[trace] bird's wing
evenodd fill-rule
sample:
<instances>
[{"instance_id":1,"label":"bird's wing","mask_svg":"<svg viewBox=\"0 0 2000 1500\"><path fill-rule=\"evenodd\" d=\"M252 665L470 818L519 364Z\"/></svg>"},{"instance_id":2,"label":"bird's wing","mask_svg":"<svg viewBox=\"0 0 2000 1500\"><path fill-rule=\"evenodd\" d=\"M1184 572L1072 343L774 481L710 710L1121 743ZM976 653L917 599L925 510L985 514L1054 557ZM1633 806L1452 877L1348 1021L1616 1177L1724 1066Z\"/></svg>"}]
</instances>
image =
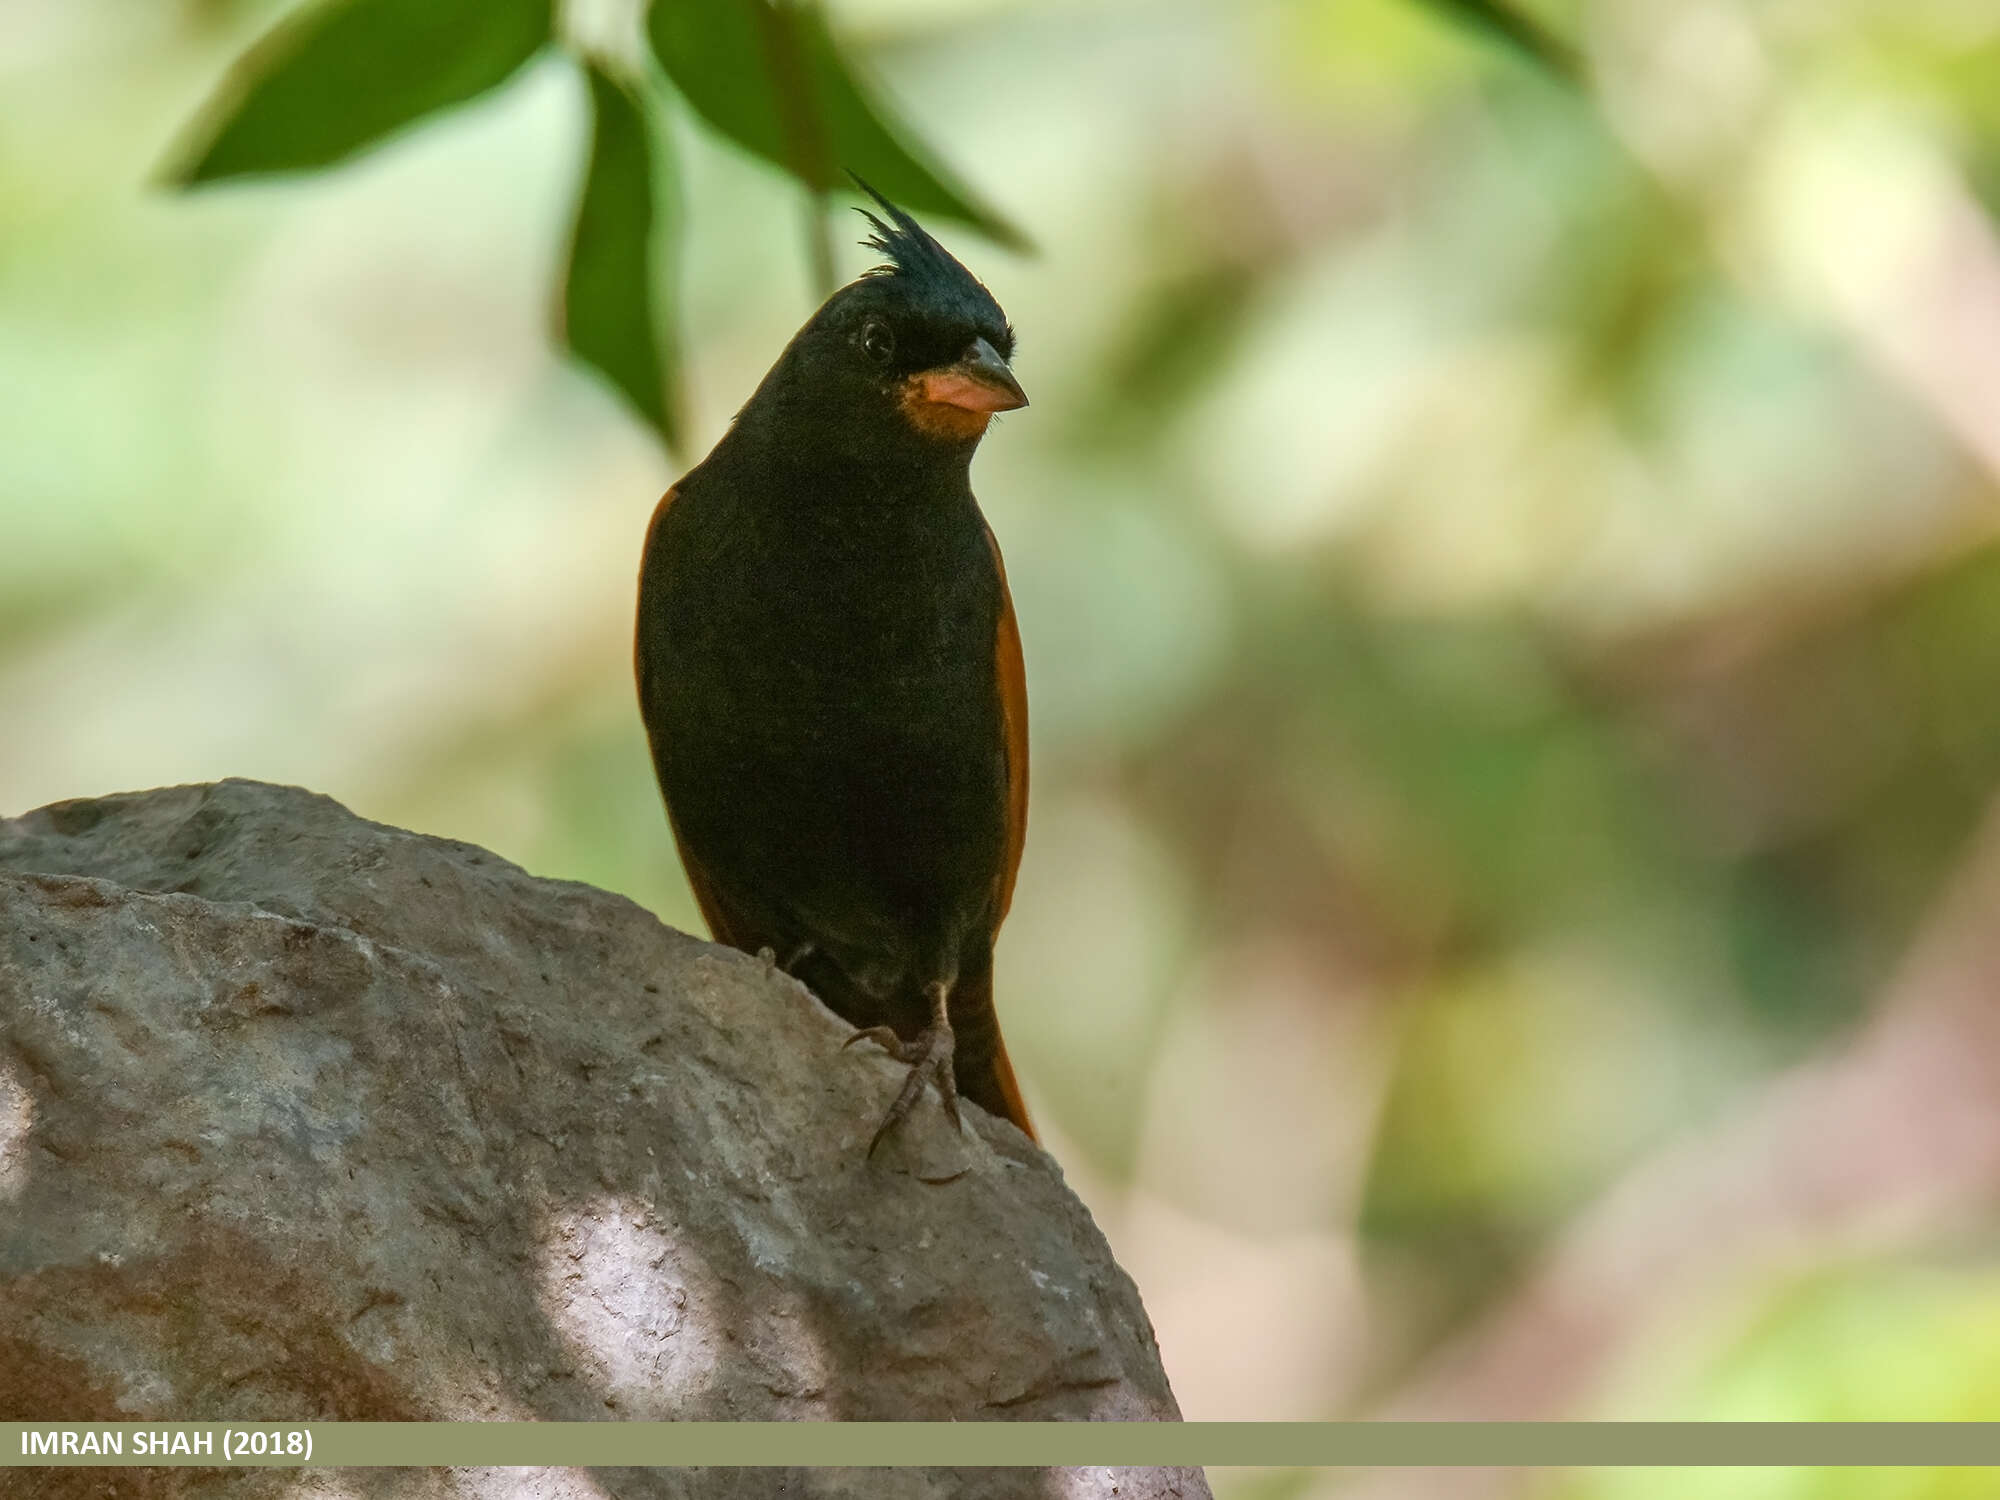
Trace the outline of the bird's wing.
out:
<instances>
[{"instance_id":1,"label":"bird's wing","mask_svg":"<svg viewBox=\"0 0 2000 1500\"><path fill-rule=\"evenodd\" d=\"M645 640L643 602L645 571L652 558L661 525L680 492L679 483L668 488L658 503L649 521L641 556L640 583L642 602L640 617L635 623L634 644L634 670L640 696L643 721L646 707L650 701L650 682L644 644ZM647 726L650 735L650 721Z\"/></svg>"},{"instance_id":2,"label":"bird's wing","mask_svg":"<svg viewBox=\"0 0 2000 1500\"><path fill-rule=\"evenodd\" d=\"M885 935L866 910L806 910L770 890L759 891L707 864L689 843L666 783L667 748L658 736L660 717L648 711L661 684L655 679L660 662L647 656L643 618L635 632L635 671L645 727L676 847L699 909L715 942L753 954L768 946L782 963L815 949L842 973L841 993L853 989L855 998L844 1008L830 994L821 997L844 1015L850 1010L864 1016L855 1025L875 1024L873 991L883 986L869 971L868 957L893 945L893 934ZM642 561L642 574L655 549L663 522L682 491L684 482L668 489L651 516Z\"/></svg>"},{"instance_id":3,"label":"bird's wing","mask_svg":"<svg viewBox=\"0 0 2000 1500\"><path fill-rule=\"evenodd\" d=\"M713 879L685 843L670 798L666 800L669 825L698 906L715 942L752 952L770 941L759 923L727 902ZM652 700L653 684L646 653L642 623L635 635L635 672L649 743L653 734L653 718L643 710ZM651 556L663 521L681 491L678 483L667 490L658 503L649 522L642 558L642 571ZM660 744L650 744L656 769L663 765Z\"/></svg>"},{"instance_id":4,"label":"bird's wing","mask_svg":"<svg viewBox=\"0 0 2000 1500\"><path fill-rule=\"evenodd\" d=\"M996 673L999 689L1007 781L1007 837L1003 864L998 879L996 929L1008 912L1025 843L1029 778L1027 707L1024 662L1018 624L997 539L987 525L985 532L998 577L1001 604L996 632ZM996 1022L993 1032L991 1078L1003 1114L1034 1141L1039 1139L1030 1120ZM978 977L983 994L966 997L984 1014L993 1015L991 966Z\"/></svg>"},{"instance_id":5,"label":"bird's wing","mask_svg":"<svg viewBox=\"0 0 2000 1500\"><path fill-rule=\"evenodd\" d=\"M1002 555L989 525L984 530L998 576L1001 605L997 627L996 660L1007 777L1007 839L1003 864L998 876L996 929L1008 912L1025 843L1029 776L1026 685L1022 647Z\"/></svg>"}]
</instances>

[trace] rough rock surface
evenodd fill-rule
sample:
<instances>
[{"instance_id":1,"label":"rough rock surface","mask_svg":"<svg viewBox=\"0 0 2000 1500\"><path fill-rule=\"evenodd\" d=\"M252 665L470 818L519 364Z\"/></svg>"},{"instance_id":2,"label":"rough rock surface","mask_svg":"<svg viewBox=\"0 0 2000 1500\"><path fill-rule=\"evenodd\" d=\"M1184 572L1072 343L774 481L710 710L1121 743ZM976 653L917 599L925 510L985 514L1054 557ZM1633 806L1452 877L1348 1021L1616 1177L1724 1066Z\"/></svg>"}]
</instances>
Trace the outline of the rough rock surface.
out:
<instances>
[{"instance_id":1,"label":"rough rock surface","mask_svg":"<svg viewBox=\"0 0 2000 1500\"><path fill-rule=\"evenodd\" d=\"M1177 1414L1138 1295L1050 1160L1013 1129L969 1107L963 1137L934 1109L913 1119L914 1155L869 1164L864 1149L901 1073L795 983L750 959L672 931L632 903L587 886L535 879L483 850L368 823L310 792L236 781L54 805L0 825L0 1419L1173 1419ZM1110 1495L1206 1495L1194 1471L353 1471L339 1475L340 1495ZM94 1493L319 1493L327 1480L271 1470L41 1470L42 1478L90 1474Z\"/></svg>"}]
</instances>

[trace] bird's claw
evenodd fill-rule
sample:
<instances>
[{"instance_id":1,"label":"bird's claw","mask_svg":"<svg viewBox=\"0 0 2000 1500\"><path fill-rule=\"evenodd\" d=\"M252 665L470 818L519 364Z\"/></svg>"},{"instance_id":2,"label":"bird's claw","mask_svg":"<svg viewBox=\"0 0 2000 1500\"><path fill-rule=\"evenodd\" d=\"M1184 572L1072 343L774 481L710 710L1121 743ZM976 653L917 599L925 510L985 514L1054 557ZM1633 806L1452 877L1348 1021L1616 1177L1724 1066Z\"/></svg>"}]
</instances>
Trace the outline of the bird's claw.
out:
<instances>
[{"instance_id":1,"label":"bird's claw","mask_svg":"<svg viewBox=\"0 0 2000 1500\"><path fill-rule=\"evenodd\" d=\"M933 1021L908 1044L892 1028L881 1026L859 1030L847 1039L845 1047L865 1039L874 1041L909 1070L901 1088L871 1140L867 1154L871 1159L884 1140L911 1114L927 1080L936 1084L942 1105L955 1130L963 1130L956 1089L954 1036L948 1013L948 991L942 984L931 986Z\"/></svg>"},{"instance_id":2,"label":"bird's claw","mask_svg":"<svg viewBox=\"0 0 2000 1500\"><path fill-rule=\"evenodd\" d=\"M856 1030L843 1044L843 1050L863 1041L873 1041L897 1061L908 1063L915 1059L894 1029L885 1025Z\"/></svg>"},{"instance_id":3,"label":"bird's claw","mask_svg":"<svg viewBox=\"0 0 2000 1500\"><path fill-rule=\"evenodd\" d=\"M912 1044L900 1048L897 1059L908 1064L909 1070L901 1089L871 1140L867 1154L871 1159L883 1141L910 1115L928 1081L935 1083L946 1114L955 1129L962 1129L954 1071L953 1038L949 1026L928 1026Z\"/></svg>"}]
</instances>

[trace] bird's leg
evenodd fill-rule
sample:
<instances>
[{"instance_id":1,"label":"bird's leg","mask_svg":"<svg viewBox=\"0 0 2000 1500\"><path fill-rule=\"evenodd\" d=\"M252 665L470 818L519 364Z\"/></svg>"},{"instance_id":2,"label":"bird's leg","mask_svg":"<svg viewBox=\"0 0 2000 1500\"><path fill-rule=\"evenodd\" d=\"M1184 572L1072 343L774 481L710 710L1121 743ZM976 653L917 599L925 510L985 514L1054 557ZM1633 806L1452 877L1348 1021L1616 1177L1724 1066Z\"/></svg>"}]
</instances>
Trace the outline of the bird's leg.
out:
<instances>
[{"instance_id":1,"label":"bird's leg","mask_svg":"<svg viewBox=\"0 0 2000 1500\"><path fill-rule=\"evenodd\" d=\"M898 1061L909 1065L909 1074L869 1145L870 1158L888 1134L910 1114L927 1079L936 1083L943 1106L954 1127L961 1128L954 1068L954 1037L948 1013L949 983L939 980L925 986L932 1005L932 1022L908 1045L891 1027L881 1026L858 1031L845 1042L846 1047L864 1039L874 1041Z\"/></svg>"}]
</instances>

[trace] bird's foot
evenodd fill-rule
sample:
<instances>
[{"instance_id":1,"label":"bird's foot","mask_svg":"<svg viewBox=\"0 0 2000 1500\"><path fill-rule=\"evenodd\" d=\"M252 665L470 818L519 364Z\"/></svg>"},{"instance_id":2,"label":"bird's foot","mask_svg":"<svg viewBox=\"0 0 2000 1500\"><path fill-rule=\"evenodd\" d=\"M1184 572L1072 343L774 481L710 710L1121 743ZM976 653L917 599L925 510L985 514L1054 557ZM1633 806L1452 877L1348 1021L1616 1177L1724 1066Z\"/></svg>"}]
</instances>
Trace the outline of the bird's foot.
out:
<instances>
[{"instance_id":1,"label":"bird's foot","mask_svg":"<svg viewBox=\"0 0 2000 1500\"><path fill-rule=\"evenodd\" d=\"M871 1159L882 1142L908 1117L920 1097L926 1081L935 1083L945 1112L955 1129L962 1129L954 1069L954 1037L948 1014L948 987L940 981L929 987L933 1008L933 1020L912 1042L906 1042L891 1027L879 1026L858 1031L843 1044L848 1047L862 1040L874 1041L910 1071L872 1139L867 1154Z\"/></svg>"}]
</instances>

